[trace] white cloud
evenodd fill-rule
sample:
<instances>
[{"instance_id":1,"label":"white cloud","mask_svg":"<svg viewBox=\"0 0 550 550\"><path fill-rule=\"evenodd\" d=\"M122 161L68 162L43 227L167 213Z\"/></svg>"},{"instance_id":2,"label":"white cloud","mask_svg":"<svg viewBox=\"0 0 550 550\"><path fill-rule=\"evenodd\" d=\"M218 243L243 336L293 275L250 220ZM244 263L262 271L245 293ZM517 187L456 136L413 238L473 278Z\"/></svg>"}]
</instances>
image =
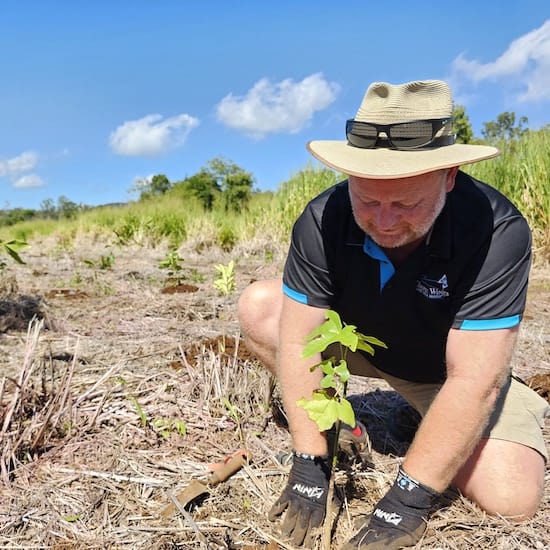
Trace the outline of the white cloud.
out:
<instances>
[{"instance_id":1,"label":"white cloud","mask_svg":"<svg viewBox=\"0 0 550 550\"><path fill-rule=\"evenodd\" d=\"M333 102L339 90L339 86L335 83L327 82L321 73L316 73L305 78L301 81L296 83L289 78L277 83L272 83L266 78L260 80L249 90L245 96L237 97L230 94L223 98L217 106L217 112L218 120L224 124L259 139L271 133L279 133L283 132L296 133L307 125L316 111L323 110Z\"/></svg>"},{"instance_id":2,"label":"white cloud","mask_svg":"<svg viewBox=\"0 0 550 550\"><path fill-rule=\"evenodd\" d=\"M542 26L522 36L511 43L503 54L493 62L483 63L477 60L468 60L462 53L452 62L452 69L455 74L454 80L460 81L460 79L467 78L474 82L489 80L502 81L506 79L512 79L512 84L521 86L523 90L517 98L521 101L539 101L550 100L550 20L547 20Z\"/></svg>"},{"instance_id":3,"label":"white cloud","mask_svg":"<svg viewBox=\"0 0 550 550\"><path fill-rule=\"evenodd\" d=\"M0 177L9 176L15 176L21 173L34 169L38 162L38 155L30 150L15 157L5 160L0 160Z\"/></svg>"},{"instance_id":4,"label":"white cloud","mask_svg":"<svg viewBox=\"0 0 550 550\"><path fill-rule=\"evenodd\" d=\"M38 175L34 174L28 174L21 177L14 181L13 186L15 188L23 189L30 188L35 188L44 186L45 182Z\"/></svg>"},{"instance_id":5,"label":"white cloud","mask_svg":"<svg viewBox=\"0 0 550 550\"><path fill-rule=\"evenodd\" d=\"M140 119L126 122L121 125L112 132L109 139L110 146L116 154L128 156L153 156L161 154L175 147L184 143L191 130L199 124L199 120L186 114L163 119L162 115L156 114L151 114Z\"/></svg>"}]
</instances>

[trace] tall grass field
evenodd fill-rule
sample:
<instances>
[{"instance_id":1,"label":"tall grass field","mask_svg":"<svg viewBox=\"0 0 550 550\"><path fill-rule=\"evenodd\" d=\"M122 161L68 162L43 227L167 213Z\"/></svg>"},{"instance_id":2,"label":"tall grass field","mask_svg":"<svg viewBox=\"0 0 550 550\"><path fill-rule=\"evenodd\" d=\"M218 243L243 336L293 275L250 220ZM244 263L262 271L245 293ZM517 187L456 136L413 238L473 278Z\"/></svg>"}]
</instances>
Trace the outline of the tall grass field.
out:
<instances>
[{"instance_id":1,"label":"tall grass field","mask_svg":"<svg viewBox=\"0 0 550 550\"><path fill-rule=\"evenodd\" d=\"M282 182L276 192L255 192L248 203L239 211L226 211L221 203L208 212L191 196L179 193L175 188L160 196L119 206L101 207L81 212L75 219L55 221L44 219L35 219L0 229L0 239L4 241L14 238L29 241L36 237L55 233L62 243L68 244L78 233L86 233L99 237L106 237L121 245L131 242L154 246L167 241L171 247L176 248L188 239L193 239L205 246L216 245L228 251L238 243L268 236L274 242L286 244L294 221L308 201L343 177L330 170L309 164L287 181ZM511 199L526 217L533 232L535 261L550 262L550 129L526 132L520 139L507 141L497 144L502 153L498 158L463 167L466 172L498 189Z\"/></svg>"}]
</instances>

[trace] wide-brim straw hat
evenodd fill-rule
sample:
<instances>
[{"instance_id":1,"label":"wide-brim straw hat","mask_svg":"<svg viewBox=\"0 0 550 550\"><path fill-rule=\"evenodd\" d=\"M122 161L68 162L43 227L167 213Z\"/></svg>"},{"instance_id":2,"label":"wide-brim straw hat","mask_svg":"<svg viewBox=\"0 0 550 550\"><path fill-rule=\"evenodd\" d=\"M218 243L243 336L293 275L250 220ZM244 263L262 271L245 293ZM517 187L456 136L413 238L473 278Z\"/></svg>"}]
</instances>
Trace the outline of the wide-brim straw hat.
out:
<instances>
[{"instance_id":1,"label":"wide-brim straw hat","mask_svg":"<svg viewBox=\"0 0 550 550\"><path fill-rule=\"evenodd\" d=\"M498 156L499 150L491 146L454 143L452 123L448 123L438 132L437 137L443 137L448 144L436 146L430 145L412 150L398 150L387 147L364 148L351 145L348 141L322 140L308 142L307 148L313 156L328 166L345 174L367 178L390 179L409 177L437 170L473 163ZM448 84L439 80L424 80L397 85L381 82L377 82L370 85L356 114L355 121L379 124L390 124L423 120L451 118L453 105L452 95Z\"/></svg>"}]
</instances>

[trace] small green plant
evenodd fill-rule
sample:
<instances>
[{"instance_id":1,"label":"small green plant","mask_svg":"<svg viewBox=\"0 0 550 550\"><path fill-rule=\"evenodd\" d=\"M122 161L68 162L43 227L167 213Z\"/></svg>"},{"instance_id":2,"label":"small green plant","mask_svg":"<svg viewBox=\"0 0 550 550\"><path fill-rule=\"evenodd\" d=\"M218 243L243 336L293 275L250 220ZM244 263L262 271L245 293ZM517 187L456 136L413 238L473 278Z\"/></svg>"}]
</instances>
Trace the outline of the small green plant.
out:
<instances>
[{"instance_id":1,"label":"small green plant","mask_svg":"<svg viewBox=\"0 0 550 550\"><path fill-rule=\"evenodd\" d=\"M327 310L325 322L311 332L306 339L306 344L302 353L303 359L324 351L332 344L339 344L340 350L340 360L333 356L310 367L312 372L320 368L323 374L320 384L320 388L314 391L310 399L303 398L297 401L297 405L305 409L310 419L316 423L320 431L326 431L334 426L335 436L333 442L333 448L329 450L331 472L327 500L326 518L330 517L330 508L334 491L334 470L336 465L339 434L342 421L351 426L355 426L355 415L351 405L346 396L346 389L350 374L346 358L348 352L362 350L374 356L375 350L373 346L387 348L386 344L377 338L370 336L366 336L356 330L356 326L343 324L338 313L332 310ZM331 546L331 522L326 521L322 536L322 548L328 550Z\"/></svg>"},{"instance_id":2,"label":"small green plant","mask_svg":"<svg viewBox=\"0 0 550 550\"><path fill-rule=\"evenodd\" d=\"M85 259L84 262L87 266L94 268L95 267L102 270L111 270L113 266L115 261L115 257L112 251L107 255L101 255L99 260L96 261L88 259Z\"/></svg>"},{"instance_id":3,"label":"small green plant","mask_svg":"<svg viewBox=\"0 0 550 550\"><path fill-rule=\"evenodd\" d=\"M141 424L143 428L149 427L156 433L166 439L174 432L182 436L187 435L187 428L184 422L178 419L164 418L155 418L150 421L145 412L137 400L135 396L128 396L135 409Z\"/></svg>"},{"instance_id":4,"label":"small green plant","mask_svg":"<svg viewBox=\"0 0 550 550\"><path fill-rule=\"evenodd\" d=\"M180 274L182 269L181 262L185 261L180 256L176 249L168 252L166 256L159 264L159 268L166 269L168 273L168 277L171 279L175 279L175 283L179 284L181 279L183 278Z\"/></svg>"},{"instance_id":5,"label":"small green plant","mask_svg":"<svg viewBox=\"0 0 550 550\"><path fill-rule=\"evenodd\" d=\"M375 350L373 346L388 348L380 339L370 336L366 336L356 330L356 326L343 324L338 313L332 310L326 310L326 321L309 334L302 354L303 358L325 351L329 345L336 343L340 346L340 360L333 357L324 360L314 365L311 370L321 369L324 375L320 384L320 388L314 392L310 399L303 398L298 401L298 405L306 410L310 419L316 423L320 431L328 430L339 421L355 426L355 417L351 405L345 396L347 384L350 374L347 364L346 358L348 351L362 350L374 356Z\"/></svg>"},{"instance_id":6,"label":"small green plant","mask_svg":"<svg viewBox=\"0 0 550 550\"><path fill-rule=\"evenodd\" d=\"M187 433L187 428L184 422L180 420L176 420L168 418L155 418L151 423L153 429L158 433L166 440L173 432L177 433L182 436L185 436Z\"/></svg>"},{"instance_id":7,"label":"small green plant","mask_svg":"<svg viewBox=\"0 0 550 550\"><path fill-rule=\"evenodd\" d=\"M214 282L214 286L218 291L222 295L226 296L230 294L234 291L236 287L235 276L235 271L234 269L235 265L233 259L226 265L221 264L217 264L213 267L219 272L219 276Z\"/></svg>"}]
</instances>

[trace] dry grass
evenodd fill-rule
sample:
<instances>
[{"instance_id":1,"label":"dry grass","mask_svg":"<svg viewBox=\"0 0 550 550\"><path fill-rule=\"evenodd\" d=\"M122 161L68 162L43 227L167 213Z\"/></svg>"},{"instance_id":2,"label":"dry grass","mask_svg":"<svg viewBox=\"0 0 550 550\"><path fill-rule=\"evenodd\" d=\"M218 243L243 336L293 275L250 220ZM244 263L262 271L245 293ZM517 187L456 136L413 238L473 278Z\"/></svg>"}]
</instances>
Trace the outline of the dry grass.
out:
<instances>
[{"instance_id":1,"label":"dry grass","mask_svg":"<svg viewBox=\"0 0 550 550\"><path fill-rule=\"evenodd\" d=\"M204 275L196 293L162 294L164 273L157 267L164 251L116 249L113 270L87 269L81 262L105 252L85 241L74 251L55 251L49 246L37 246L25 257L29 265L13 268L21 294L48 298L27 332L13 327L0 336L1 477L0 484L0 548L258 549L291 548L265 516L285 484L287 470L274 459L278 452L289 448L288 432L275 421L277 409L270 404L272 382L264 370L239 345L235 308L238 293L220 298L212 287L213 263L226 263L231 256L209 251L181 250L185 272ZM383 383L356 379L350 384L350 396L360 417L367 423L373 443L372 464L344 463L337 474L337 483L347 496L333 533L335 549L352 534L361 515L367 513L392 482L408 441L393 435L386 422L403 410L403 401ZM487 516L469 502L449 492L448 506L435 513L420 547L436 549L542 549L550 546L550 482L548 478L542 509L533 520L519 525ZM549 373L550 287L547 270L533 274L533 290L516 360L518 375ZM159 513L191 479L205 479L212 464L243 448L250 450L252 461L226 482L214 487L200 503L165 520ZM282 251L271 264L266 264L260 242L253 247L236 251L238 291L254 279L268 277L281 272Z\"/></svg>"}]
</instances>

